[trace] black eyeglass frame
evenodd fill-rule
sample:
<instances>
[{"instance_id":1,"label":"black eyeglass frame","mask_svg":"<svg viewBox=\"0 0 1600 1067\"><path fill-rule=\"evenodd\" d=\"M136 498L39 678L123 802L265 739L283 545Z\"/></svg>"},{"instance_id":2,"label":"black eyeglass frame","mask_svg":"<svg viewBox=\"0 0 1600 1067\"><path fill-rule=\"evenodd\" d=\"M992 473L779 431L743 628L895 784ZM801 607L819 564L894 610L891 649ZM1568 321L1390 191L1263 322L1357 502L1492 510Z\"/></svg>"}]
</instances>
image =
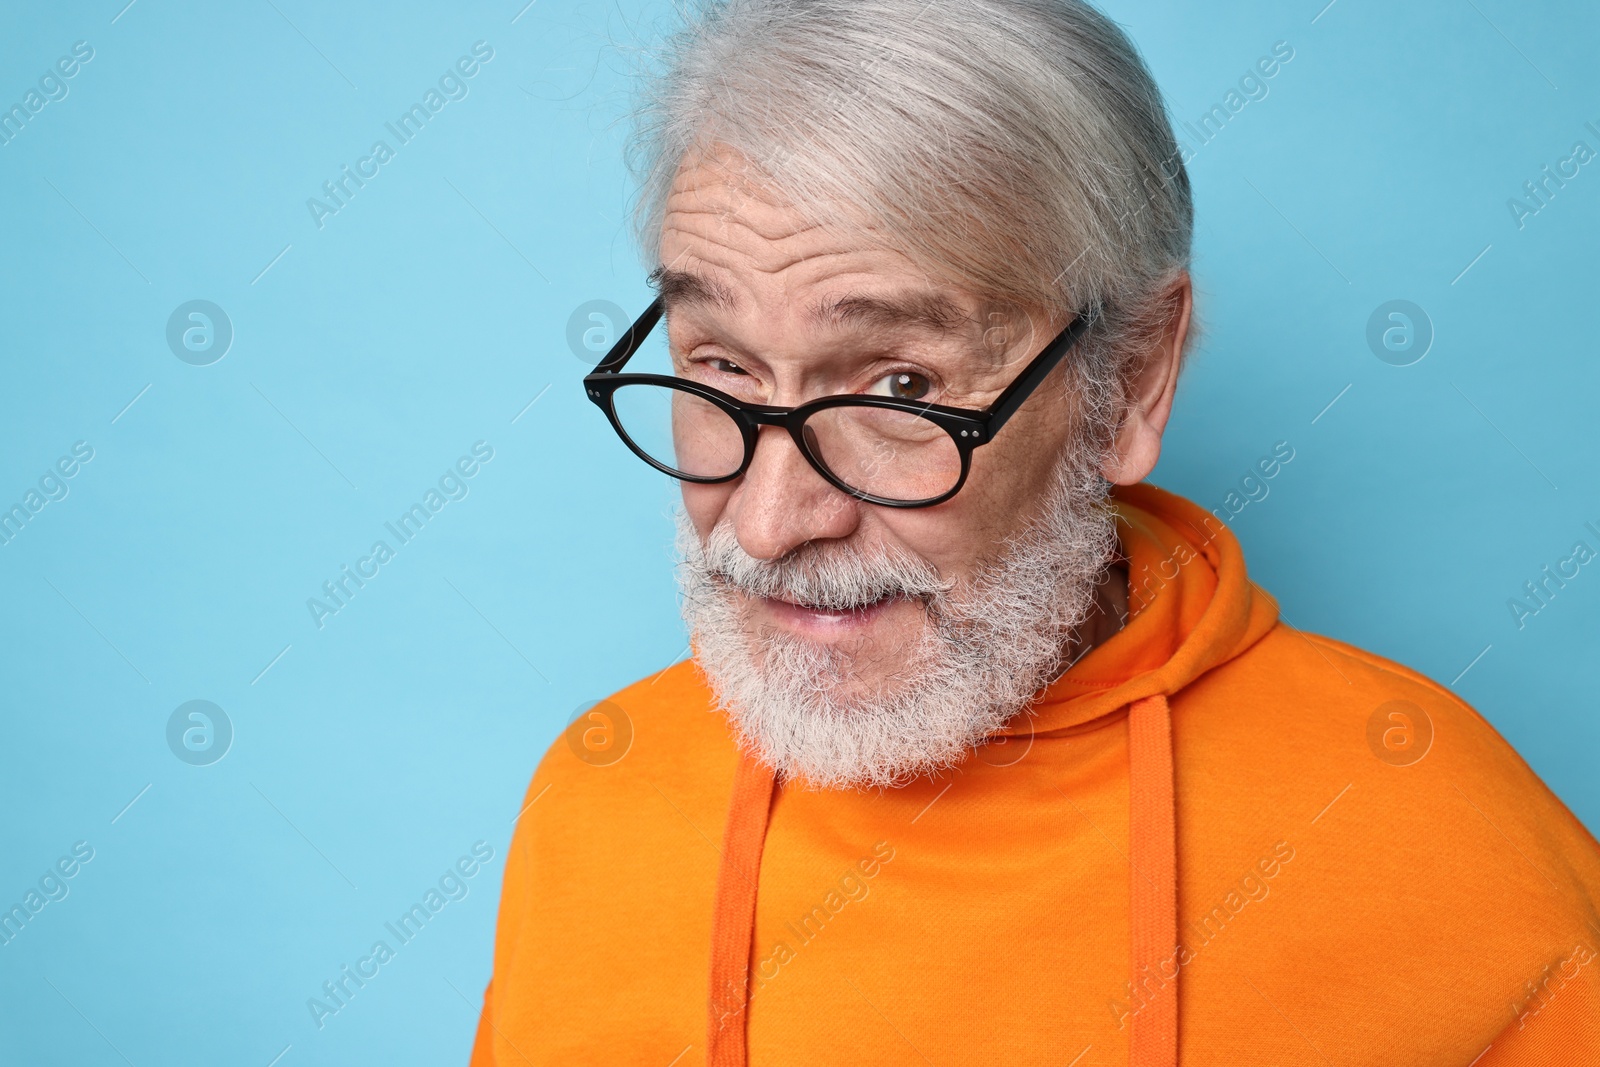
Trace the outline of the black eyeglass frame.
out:
<instances>
[{"instance_id":1,"label":"black eyeglass frame","mask_svg":"<svg viewBox=\"0 0 1600 1067\"><path fill-rule=\"evenodd\" d=\"M663 315L663 298L658 296L583 380L587 395L603 412L620 438L640 459L671 477L699 484L719 484L742 476L752 461L761 425L785 428L803 456L828 483L851 496L879 506L902 508L930 507L950 499L962 488L969 474L972 450L992 439L1103 312L1098 305L1075 317L985 409L968 409L900 398L861 394L839 394L821 397L794 407L748 404L712 387L676 376L647 373L622 373L622 368L643 344ZM805 422L819 410L849 406L886 408L918 415L943 428L957 446L961 467L955 486L936 496L908 502L875 496L846 484L812 451L802 432ZM614 393L622 386L641 384L658 385L685 391L711 403L729 414L741 429L745 455L737 470L725 476L690 476L660 463L632 440L615 412Z\"/></svg>"}]
</instances>

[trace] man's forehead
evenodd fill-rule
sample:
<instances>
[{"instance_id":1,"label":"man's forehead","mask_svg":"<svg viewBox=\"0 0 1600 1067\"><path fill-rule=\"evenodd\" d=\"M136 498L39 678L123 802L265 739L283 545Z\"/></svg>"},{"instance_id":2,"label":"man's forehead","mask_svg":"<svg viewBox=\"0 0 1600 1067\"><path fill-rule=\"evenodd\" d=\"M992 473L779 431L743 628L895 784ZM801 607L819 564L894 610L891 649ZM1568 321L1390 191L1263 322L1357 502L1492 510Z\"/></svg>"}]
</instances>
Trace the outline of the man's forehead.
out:
<instances>
[{"instance_id":1,"label":"man's forehead","mask_svg":"<svg viewBox=\"0 0 1600 1067\"><path fill-rule=\"evenodd\" d=\"M785 309L793 308L802 324L817 330L912 331L947 334L980 323L980 302L953 286L942 284L876 239L867 223L825 223L791 205L770 187L745 156L722 144L685 157L668 199L661 248L664 261L651 275L668 312L692 309L719 315L771 314L772 308L760 306L760 296L778 292ZM784 283L775 290L765 283L781 274Z\"/></svg>"}]
</instances>

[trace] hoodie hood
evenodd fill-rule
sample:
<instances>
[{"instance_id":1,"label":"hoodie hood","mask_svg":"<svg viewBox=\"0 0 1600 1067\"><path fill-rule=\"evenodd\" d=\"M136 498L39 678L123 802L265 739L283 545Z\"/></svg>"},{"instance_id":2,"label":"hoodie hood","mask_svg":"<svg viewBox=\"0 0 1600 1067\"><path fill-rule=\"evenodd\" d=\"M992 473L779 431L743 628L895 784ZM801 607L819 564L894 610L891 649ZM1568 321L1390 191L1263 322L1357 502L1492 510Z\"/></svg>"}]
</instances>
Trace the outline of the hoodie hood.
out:
<instances>
[{"instance_id":1,"label":"hoodie hood","mask_svg":"<svg viewBox=\"0 0 1600 1067\"><path fill-rule=\"evenodd\" d=\"M1128 570L1130 619L1120 631L1087 653L1039 694L1028 715L1018 716L999 735L1010 736L1045 733L1076 727L1122 710L1137 700L1156 695L1172 696L1206 672L1241 654L1271 630L1279 618L1275 600L1249 579L1240 545L1230 530L1215 515L1178 496L1146 483L1113 490L1119 546Z\"/></svg>"}]
</instances>

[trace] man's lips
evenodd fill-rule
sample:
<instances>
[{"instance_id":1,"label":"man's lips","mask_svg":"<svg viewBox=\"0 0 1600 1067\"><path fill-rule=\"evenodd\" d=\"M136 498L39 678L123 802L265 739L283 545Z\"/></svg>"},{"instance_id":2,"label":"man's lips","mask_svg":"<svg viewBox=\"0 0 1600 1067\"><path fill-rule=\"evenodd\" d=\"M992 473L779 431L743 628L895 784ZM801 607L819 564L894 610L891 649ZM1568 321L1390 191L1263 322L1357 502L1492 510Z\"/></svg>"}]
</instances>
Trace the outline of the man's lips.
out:
<instances>
[{"instance_id":1,"label":"man's lips","mask_svg":"<svg viewBox=\"0 0 1600 1067\"><path fill-rule=\"evenodd\" d=\"M863 606L846 609L836 609L797 604L785 600L768 597L752 598L776 621L787 628L820 635L839 634L859 629L871 624L889 607L898 601L900 597L890 595Z\"/></svg>"}]
</instances>

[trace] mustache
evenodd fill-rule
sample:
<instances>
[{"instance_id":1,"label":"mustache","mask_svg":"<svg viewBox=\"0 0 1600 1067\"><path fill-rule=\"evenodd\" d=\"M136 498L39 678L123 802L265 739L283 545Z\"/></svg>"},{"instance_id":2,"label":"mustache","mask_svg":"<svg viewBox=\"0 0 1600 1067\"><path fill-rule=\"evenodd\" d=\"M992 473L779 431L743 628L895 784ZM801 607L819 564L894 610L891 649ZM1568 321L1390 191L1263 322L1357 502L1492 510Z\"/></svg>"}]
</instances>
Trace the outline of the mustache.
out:
<instances>
[{"instance_id":1,"label":"mustache","mask_svg":"<svg viewBox=\"0 0 1600 1067\"><path fill-rule=\"evenodd\" d=\"M710 580L753 597L764 597L831 611L858 610L886 598L937 601L955 587L954 579L944 579L930 562L906 550L883 544L865 546L843 543L806 542L776 560L762 560L749 555L739 544L731 524L719 523L703 542L687 522L680 531L679 557Z\"/></svg>"}]
</instances>

